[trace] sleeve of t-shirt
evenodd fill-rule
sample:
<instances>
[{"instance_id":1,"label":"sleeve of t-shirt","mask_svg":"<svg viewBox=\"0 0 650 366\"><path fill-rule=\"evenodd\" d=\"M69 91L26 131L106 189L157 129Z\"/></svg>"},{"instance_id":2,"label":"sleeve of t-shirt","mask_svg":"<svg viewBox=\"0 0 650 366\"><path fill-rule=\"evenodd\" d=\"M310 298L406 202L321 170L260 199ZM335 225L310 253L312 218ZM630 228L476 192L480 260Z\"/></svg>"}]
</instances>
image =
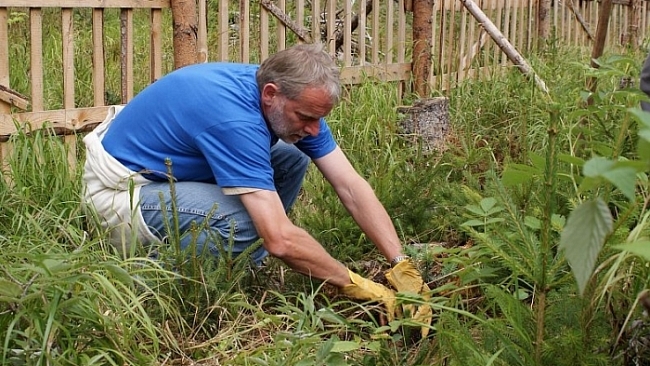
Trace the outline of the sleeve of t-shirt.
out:
<instances>
[{"instance_id":1,"label":"sleeve of t-shirt","mask_svg":"<svg viewBox=\"0 0 650 366\"><path fill-rule=\"evenodd\" d=\"M270 161L270 138L267 132L263 131L258 124L239 121L234 121L215 125L196 136L196 144L204 155L214 175L217 184L223 188L235 187L244 188L255 188L275 191L273 172Z\"/></svg>"},{"instance_id":2,"label":"sleeve of t-shirt","mask_svg":"<svg viewBox=\"0 0 650 366\"><path fill-rule=\"evenodd\" d=\"M313 160L324 156L333 151L336 147L336 143L329 127L322 117L320 120L320 130L318 136L308 136L296 143L296 146L303 152Z\"/></svg>"}]
</instances>

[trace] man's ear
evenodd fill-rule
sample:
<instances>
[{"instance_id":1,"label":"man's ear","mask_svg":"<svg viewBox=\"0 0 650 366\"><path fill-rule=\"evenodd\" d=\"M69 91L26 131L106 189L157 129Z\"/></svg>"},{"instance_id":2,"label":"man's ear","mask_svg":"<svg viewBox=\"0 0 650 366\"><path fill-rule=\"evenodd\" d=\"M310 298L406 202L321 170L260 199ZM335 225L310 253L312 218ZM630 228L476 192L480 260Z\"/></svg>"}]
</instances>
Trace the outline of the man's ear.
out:
<instances>
[{"instance_id":1,"label":"man's ear","mask_svg":"<svg viewBox=\"0 0 650 366\"><path fill-rule=\"evenodd\" d=\"M262 102L265 104L270 103L275 96L279 93L279 88L276 84L270 83L268 83L263 86L261 93Z\"/></svg>"}]
</instances>

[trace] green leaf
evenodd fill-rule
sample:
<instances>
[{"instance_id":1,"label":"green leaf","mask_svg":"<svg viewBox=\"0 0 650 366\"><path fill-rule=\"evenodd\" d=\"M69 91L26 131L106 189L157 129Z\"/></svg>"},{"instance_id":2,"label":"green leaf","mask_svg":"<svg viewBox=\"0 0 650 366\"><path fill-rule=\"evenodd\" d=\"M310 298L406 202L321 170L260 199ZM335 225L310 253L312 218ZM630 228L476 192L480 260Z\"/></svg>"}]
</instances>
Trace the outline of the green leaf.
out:
<instances>
[{"instance_id":1,"label":"green leaf","mask_svg":"<svg viewBox=\"0 0 650 366\"><path fill-rule=\"evenodd\" d=\"M650 113L647 112L637 107L635 108L629 108L628 111L639 121L641 125L647 128L650 128Z\"/></svg>"},{"instance_id":2,"label":"green leaf","mask_svg":"<svg viewBox=\"0 0 650 366\"><path fill-rule=\"evenodd\" d=\"M483 226L486 224L482 221L474 219L470 220L469 220L463 223L461 226L468 226L472 227L479 226Z\"/></svg>"},{"instance_id":3,"label":"green leaf","mask_svg":"<svg viewBox=\"0 0 650 366\"><path fill-rule=\"evenodd\" d=\"M639 256L649 261L650 261L650 241L639 241L612 246L615 248L620 250L629 252Z\"/></svg>"},{"instance_id":4,"label":"green leaf","mask_svg":"<svg viewBox=\"0 0 650 366\"><path fill-rule=\"evenodd\" d=\"M585 163L584 159L570 155L566 154L558 154L558 160L561 161L578 166L583 166Z\"/></svg>"},{"instance_id":5,"label":"green leaf","mask_svg":"<svg viewBox=\"0 0 650 366\"><path fill-rule=\"evenodd\" d=\"M563 215L553 214L551 217L551 225L556 231L560 232L565 225L566 221L566 219Z\"/></svg>"},{"instance_id":6,"label":"green leaf","mask_svg":"<svg viewBox=\"0 0 650 366\"><path fill-rule=\"evenodd\" d=\"M524 300L530 297L530 296L529 292L523 289L519 289L512 295L518 300Z\"/></svg>"},{"instance_id":7,"label":"green leaf","mask_svg":"<svg viewBox=\"0 0 650 366\"><path fill-rule=\"evenodd\" d=\"M636 172L635 165L631 165L625 162L616 162L600 157L596 157L589 160L585 165L583 171L584 175L591 178L595 178L602 177L614 185L632 202L635 198Z\"/></svg>"},{"instance_id":8,"label":"green leaf","mask_svg":"<svg viewBox=\"0 0 650 366\"><path fill-rule=\"evenodd\" d=\"M532 180L536 176L542 173L536 168L521 164L508 164L505 168L502 174L501 181L506 186L514 186L522 184Z\"/></svg>"},{"instance_id":9,"label":"green leaf","mask_svg":"<svg viewBox=\"0 0 650 366\"><path fill-rule=\"evenodd\" d=\"M338 340L338 336L337 338L336 336L329 339L325 342L322 345L316 354L316 359L320 361L325 360L327 356L332 350L335 344Z\"/></svg>"},{"instance_id":10,"label":"green leaf","mask_svg":"<svg viewBox=\"0 0 650 366\"><path fill-rule=\"evenodd\" d=\"M47 270L49 274L54 274L67 270L71 267L71 265L60 259L59 259L46 258L42 260L42 266Z\"/></svg>"},{"instance_id":11,"label":"green leaf","mask_svg":"<svg viewBox=\"0 0 650 366\"><path fill-rule=\"evenodd\" d=\"M346 358L343 354L337 353L330 353L327 357L324 363L325 365L326 366L346 366L349 364L346 362Z\"/></svg>"},{"instance_id":12,"label":"green leaf","mask_svg":"<svg viewBox=\"0 0 650 366\"><path fill-rule=\"evenodd\" d=\"M338 341L337 343L336 341L330 351L333 352L348 352L356 350L360 348L360 344L356 342L352 341Z\"/></svg>"},{"instance_id":13,"label":"green leaf","mask_svg":"<svg viewBox=\"0 0 650 366\"><path fill-rule=\"evenodd\" d=\"M594 269L598 255L608 234L613 230L613 218L605 202L601 198L594 200L584 202L571 212L566 225L561 234L560 243L560 249L565 250L565 255L576 279L581 296L584 291L586 285Z\"/></svg>"},{"instance_id":14,"label":"green leaf","mask_svg":"<svg viewBox=\"0 0 650 366\"><path fill-rule=\"evenodd\" d=\"M0 279L0 296L18 299L20 298L22 291L21 287L17 284L8 280Z\"/></svg>"},{"instance_id":15,"label":"green leaf","mask_svg":"<svg viewBox=\"0 0 650 366\"><path fill-rule=\"evenodd\" d=\"M630 201L634 201L635 197L636 175L636 170L630 167L622 167L620 168L616 168L603 173L603 177L616 186Z\"/></svg>"},{"instance_id":16,"label":"green leaf","mask_svg":"<svg viewBox=\"0 0 650 366\"><path fill-rule=\"evenodd\" d=\"M371 341L366 344L365 348L371 351L377 352L378 351L381 349L381 342L377 341Z\"/></svg>"},{"instance_id":17,"label":"green leaf","mask_svg":"<svg viewBox=\"0 0 650 366\"><path fill-rule=\"evenodd\" d=\"M515 170L532 174L540 174L543 172L541 171L535 167L528 165L515 163L511 163L507 165L507 169L508 168Z\"/></svg>"},{"instance_id":18,"label":"green leaf","mask_svg":"<svg viewBox=\"0 0 650 366\"><path fill-rule=\"evenodd\" d=\"M499 356L504 350L503 348L501 349L491 356L489 360L487 361L486 366L490 366L497 360Z\"/></svg>"},{"instance_id":19,"label":"green leaf","mask_svg":"<svg viewBox=\"0 0 650 366\"><path fill-rule=\"evenodd\" d=\"M646 161L650 161L650 131L648 131L648 135L647 139L645 138L640 138L638 141L637 149L639 157L643 160ZM639 133L640 137L641 133Z\"/></svg>"},{"instance_id":20,"label":"green leaf","mask_svg":"<svg viewBox=\"0 0 650 366\"><path fill-rule=\"evenodd\" d=\"M525 216L524 220L524 224L528 227L534 230L537 230L541 228L541 221L535 217L529 216Z\"/></svg>"},{"instance_id":21,"label":"green leaf","mask_svg":"<svg viewBox=\"0 0 650 366\"><path fill-rule=\"evenodd\" d=\"M484 216L485 215L485 211L480 207L475 205L468 205L464 208L469 211L476 215L480 216Z\"/></svg>"},{"instance_id":22,"label":"green leaf","mask_svg":"<svg viewBox=\"0 0 650 366\"><path fill-rule=\"evenodd\" d=\"M116 279L122 283L127 285L132 286L134 281L132 277L126 270L119 266L112 263L108 263L103 266L116 278Z\"/></svg>"},{"instance_id":23,"label":"green leaf","mask_svg":"<svg viewBox=\"0 0 650 366\"><path fill-rule=\"evenodd\" d=\"M502 174L501 180L502 184L506 187L511 187L520 185L526 183L530 181L534 178L534 175L527 173L506 168Z\"/></svg>"},{"instance_id":24,"label":"green leaf","mask_svg":"<svg viewBox=\"0 0 650 366\"><path fill-rule=\"evenodd\" d=\"M583 174L588 177L596 177L600 176L609 170L616 164L612 161L602 157L594 157L586 162L583 169Z\"/></svg>"},{"instance_id":25,"label":"green leaf","mask_svg":"<svg viewBox=\"0 0 650 366\"><path fill-rule=\"evenodd\" d=\"M317 315L318 314L320 319L324 320L324 321L336 324L341 324L341 325L345 324L345 318L344 318L330 309L328 308L322 308L317 311Z\"/></svg>"},{"instance_id":26,"label":"green leaf","mask_svg":"<svg viewBox=\"0 0 650 366\"><path fill-rule=\"evenodd\" d=\"M491 197L488 197L481 200L480 205L482 210L487 213L495 206L497 202L495 198Z\"/></svg>"},{"instance_id":27,"label":"green leaf","mask_svg":"<svg viewBox=\"0 0 650 366\"><path fill-rule=\"evenodd\" d=\"M638 136L643 140L647 142L650 141L650 129L646 128L643 128L638 131Z\"/></svg>"},{"instance_id":28,"label":"green leaf","mask_svg":"<svg viewBox=\"0 0 650 366\"><path fill-rule=\"evenodd\" d=\"M542 156L538 154L531 152L530 151L529 156L529 157L533 165L537 170L540 174L544 171L546 164L546 159Z\"/></svg>"},{"instance_id":29,"label":"green leaf","mask_svg":"<svg viewBox=\"0 0 650 366\"><path fill-rule=\"evenodd\" d=\"M580 192L586 192L597 188L602 181L603 178L599 177L597 178L589 177L585 177L580 183Z\"/></svg>"}]
</instances>

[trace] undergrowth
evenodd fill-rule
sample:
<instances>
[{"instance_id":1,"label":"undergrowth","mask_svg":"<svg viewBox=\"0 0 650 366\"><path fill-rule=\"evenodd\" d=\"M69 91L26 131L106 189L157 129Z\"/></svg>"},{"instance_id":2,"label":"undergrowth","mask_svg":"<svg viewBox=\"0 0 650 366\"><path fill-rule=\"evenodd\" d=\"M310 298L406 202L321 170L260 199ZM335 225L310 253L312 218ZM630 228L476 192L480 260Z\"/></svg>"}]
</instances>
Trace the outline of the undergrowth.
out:
<instances>
[{"instance_id":1,"label":"undergrowth","mask_svg":"<svg viewBox=\"0 0 650 366\"><path fill-rule=\"evenodd\" d=\"M602 58L600 69L591 69L583 55L563 56L568 50L529 60L551 89L547 96L513 67L485 79L469 80L450 92L450 130L443 149L427 153L400 129L396 85L372 81L350 88L328 121L340 145L360 173L367 178L392 217L408 253L415 258L432 288L433 330L428 338L419 340L407 318L383 324L377 304L360 304L340 296L329 286L292 272L275 258L256 268L245 257L229 258L226 242L220 258L178 252L175 238L157 248L158 257L150 257L151 248L137 247L125 257L107 244L106 236L80 208L81 166L69 166L67 145L43 132L16 136L12 141L13 155L0 183L0 304L0 363L15 365L125 365L197 363L203 365L614 365L642 364L648 360L646 319L641 306L649 274L645 259L615 245L647 237L647 177L639 171L630 197L625 185L590 183L584 174L594 156L633 161L646 157L637 145L639 127L627 108L636 108L643 95L633 88L620 88L621 77L638 78L641 55L613 55ZM312 166L291 218L315 236L336 258L379 281L388 267L339 202L335 193ZM585 290L578 286L560 243L571 214L583 203L600 197L614 221ZM591 76L598 78L598 90L591 96L584 89L584 79ZM405 294L399 301L414 301Z\"/></svg>"}]
</instances>

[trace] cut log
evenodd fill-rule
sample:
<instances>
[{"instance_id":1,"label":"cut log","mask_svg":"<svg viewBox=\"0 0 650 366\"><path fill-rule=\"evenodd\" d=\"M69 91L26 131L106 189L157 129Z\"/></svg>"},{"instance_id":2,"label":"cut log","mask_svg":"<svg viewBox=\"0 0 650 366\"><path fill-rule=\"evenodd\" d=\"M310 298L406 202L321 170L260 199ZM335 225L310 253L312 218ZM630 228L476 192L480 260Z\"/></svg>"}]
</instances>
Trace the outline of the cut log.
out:
<instances>
[{"instance_id":1,"label":"cut log","mask_svg":"<svg viewBox=\"0 0 650 366\"><path fill-rule=\"evenodd\" d=\"M399 123L402 133L406 136L415 144L420 145L422 153L429 153L440 150L444 140L449 130L449 100L445 97L434 98L417 100L412 106L408 106L398 107L398 112L406 115Z\"/></svg>"}]
</instances>

